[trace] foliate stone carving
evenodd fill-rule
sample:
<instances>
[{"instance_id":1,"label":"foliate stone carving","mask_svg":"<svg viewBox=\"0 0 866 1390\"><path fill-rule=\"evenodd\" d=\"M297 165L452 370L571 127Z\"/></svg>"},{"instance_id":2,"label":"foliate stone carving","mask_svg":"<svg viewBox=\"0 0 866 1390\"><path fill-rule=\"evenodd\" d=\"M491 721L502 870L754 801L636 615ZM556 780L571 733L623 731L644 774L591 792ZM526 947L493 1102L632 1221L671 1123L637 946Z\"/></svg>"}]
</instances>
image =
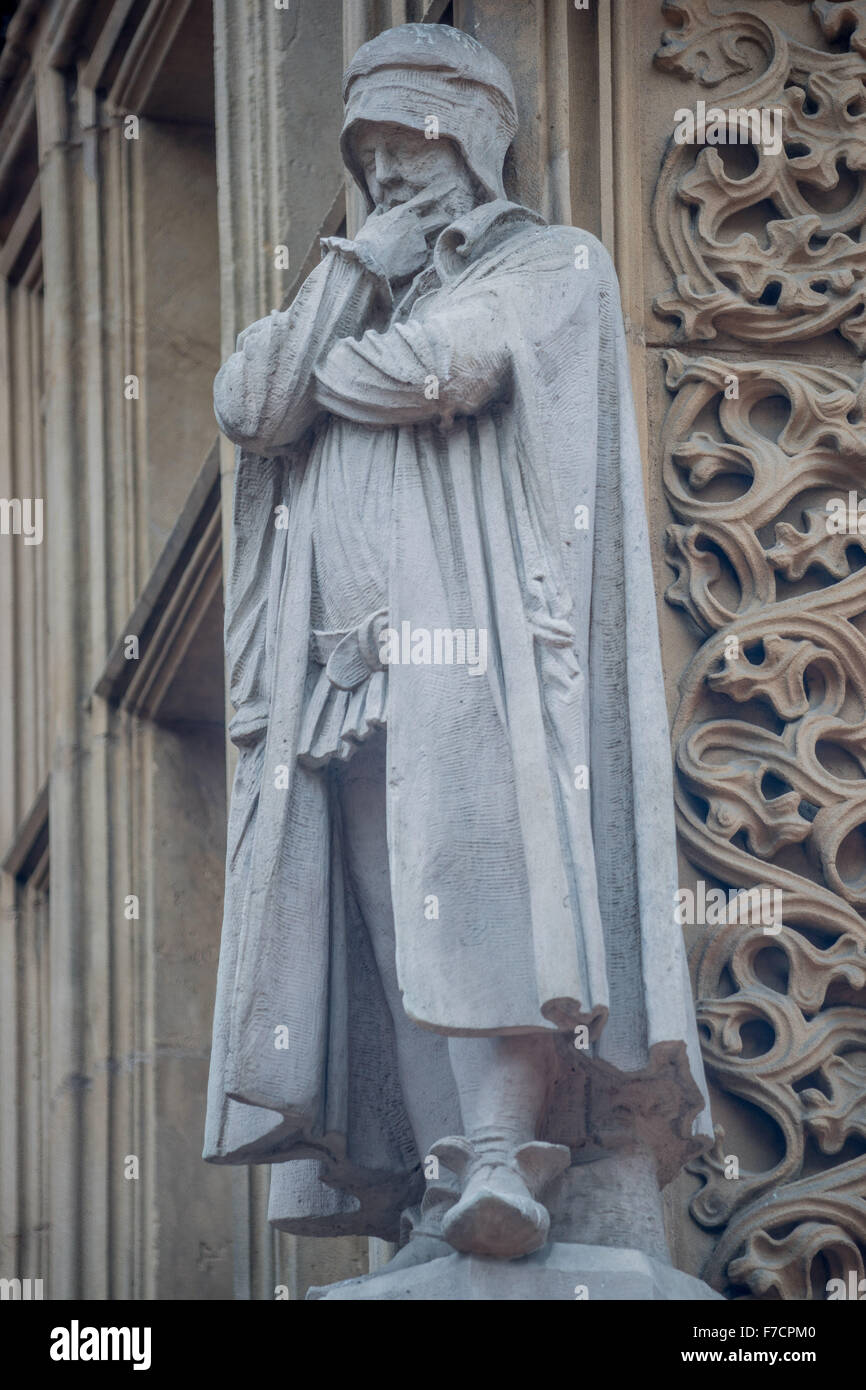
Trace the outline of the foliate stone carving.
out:
<instances>
[{"instance_id":1,"label":"foliate stone carving","mask_svg":"<svg viewBox=\"0 0 866 1390\"><path fill-rule=\"evenodd\" d=\"M730 1142L718 1128L716 1148L691 1166L705 1181L691 1203L694 1219L720 1236L703 1275L716 1288L792 1298L826 1297L828 1276L856 1286L864 1271L866 1088L866 856L861 828L866 820L866 570L857 501L865 444L862 373L771 359L763 350L836 330L861 351L865 344L864 289L866 6L817 0L809 8L835 53L795 40L758 7L734 9L688 0L662 7L681 26L664 34L655 62L696 84L688 96L705 123L697 140L670 141L656 191L655 228L673 283L654 303L659 316L677 319L676 341L693 344L727 334L751 345L747 362L666 353L667 383L675 396L664 431L664 487L676 520L667 535L667 556L677 576L667 598L685 611L706 639L684 673L674 731L678 829L685 852L699 870L725 885L781 893L782 913L770 928L730 912L700 940L696 980L705 1061L715 1084L762 1112L779 1141L774 1162L762 1171L730 1171ZM779 121L775 153L755 119L759 111ZM708 108L730 112L714 147Z\"/></svg>"},{"instance_id":2,"label":"foliate stone carving","mask_svg":"<svg viewBox=\"0 0 866 1390\"><path fill-rule=\"evenodd\" d=\"M666 595L707 635L681 680L682 697L673 730L678 828L687 855L701 871L731 886L776 888L783 896L781 929L730 920L706 932L697 967L698 1016L708 1072L719 1086L757 1107L776 1125L782 1141L779 1161L764 1171L744 1171L732 1182L722 1130L713 1151L690 1166L705 1182L691 1203L694 1219L709 1229L725 1228L703 1275L716 1288L744 1286L756 1295L773 1289L786 1298L824 1297L826 1277L862 1276L866 1220L866 1157L856 1152L866 1134L866 862L860 837L866 818L866 538L847 502L866 455L862 376L801 363L738 362L666 352L667 384L676 393L666 424L664 487L677 521L668 528L668 557L678 576ZM846 498L843 533L830 526L835 498ZM826 1267L814 1292L820 1253Z\"/></svg>"},{"instance_id":3,"label":"foliate stone carving","mask_svg":"<svg viewBox=\"0 0 866 1390\"><path fill-rule=\"evenodd\" d=\"M703 0L664 4L664 13L682 25L665 33L655 59L661 69L694 78L706 105L734 112L778 112L782 133L778 152L759 141L731 157L731 146L672 142L664 161L655 202L655 231L673 278L673 288L656 298L656 313L679 320L678 341L713 340L721 330L748 342L792 342L837 329L859 349L866 347L866 239L861 232L866 216L866 92L866 15L863 4L818 0L810 7L828 40L848 39L848 51L831 53L796 41L757 8L722 10Z\"/></svg>"}]
</instances>

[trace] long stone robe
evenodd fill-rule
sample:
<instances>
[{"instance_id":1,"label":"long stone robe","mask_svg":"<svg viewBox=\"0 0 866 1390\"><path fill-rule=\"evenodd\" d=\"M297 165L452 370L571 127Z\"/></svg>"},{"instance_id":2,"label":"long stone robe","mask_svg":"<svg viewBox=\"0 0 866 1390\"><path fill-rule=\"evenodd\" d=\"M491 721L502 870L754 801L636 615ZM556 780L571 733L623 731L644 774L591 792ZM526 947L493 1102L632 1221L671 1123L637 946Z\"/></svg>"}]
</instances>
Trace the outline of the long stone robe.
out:
<instances>
[{"instance_id":1,"label":"long stone robe","mask_svg":"<svg viewBox=\"0 0 866 1390\"><path fill-rule=\"evenodd\" d=\"M549 1030L557 1033L561 1075L544 1136L575 1147L615 1143L627 1111L631 1128L656 1150L663 1182L704 1145L711 1130L681 933L673 918L676 875L670 754L640 461L616 276L606 251L592 236L500 200L480 207L441 233L433 257L438 280L402 320L392 318L386 285L345 245L334 241L290 308L248 328L216 382L220 426L240 446L226 628L238 762L230 816L225 908L204 1153L213 1162L272 1162L272 1219L295 1231L394 1233L394 1214L419 1192L418 1165L397 1085L393 1038L378 978L344 881L328 780L296 760L309 669L313 520L321 462L344 420L382 433L394 465L390 533L382 536L391 627L487 629L489 665L481 678L465 665L394 664L388 668L387 807L398 973L407 1015L425 1027L454 1036ZM592 1041L583 1052L572 1045L581 1024Z\"/></svg>"}]
</instances>

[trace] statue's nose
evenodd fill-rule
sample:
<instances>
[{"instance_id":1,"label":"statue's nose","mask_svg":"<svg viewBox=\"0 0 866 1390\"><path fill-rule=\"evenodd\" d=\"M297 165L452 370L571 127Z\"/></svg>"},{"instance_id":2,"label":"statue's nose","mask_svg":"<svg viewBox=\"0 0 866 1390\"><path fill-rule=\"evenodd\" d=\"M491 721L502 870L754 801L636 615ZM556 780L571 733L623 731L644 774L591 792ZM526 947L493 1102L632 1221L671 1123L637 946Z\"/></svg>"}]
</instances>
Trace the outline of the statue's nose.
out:
<instances>
[{"instance_id":1,"label":"statue's nose","mask_svg":"<svg viewBox=\"0 0 866 1390\"><path fill-rule=\"evenodd\" d=\"M376 151L376 178L381 187L385 188L392 187L401 181L402 175L398 163L382 151Z\"/></svg>"}]
</instances>

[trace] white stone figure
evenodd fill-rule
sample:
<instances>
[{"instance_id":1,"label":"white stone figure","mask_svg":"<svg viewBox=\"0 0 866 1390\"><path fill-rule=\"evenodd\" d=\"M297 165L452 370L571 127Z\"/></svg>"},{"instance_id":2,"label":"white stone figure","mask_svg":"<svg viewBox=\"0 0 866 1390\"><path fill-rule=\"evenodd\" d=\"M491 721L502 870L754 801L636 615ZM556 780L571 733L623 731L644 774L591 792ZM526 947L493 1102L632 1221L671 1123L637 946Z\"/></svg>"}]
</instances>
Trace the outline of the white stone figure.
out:
<instances>
[{"instance_id":1,"label":"white stone figure","mask_svg":"<svg viewBox=\"0 0 866 1390\"><path fill-rule=\"evenodd\" d=\"M204 1156L213 1162L272 1163L271 1218L285 1230L409 1237L395 1261L371 1281L454 1254L518 1259L556 1239L586 1240L596 1182L618 1161L640 1224L636 1162L656 1193L711 1134L680 930L673 919L676 881L670 758L641 470L615 271L602 245L506 199L502 162L517 127L510 75L469 35L438 25L404 25L365 43L345 75L342 147L370 215L354 239L325 239L322 258L286 312L274 312L244 331L214 386L219 427L240 447L225 639L239 755L231 808L225 906ZM606 1228L596 1243L649 1247Z\"/></svg>"}]
</instances>

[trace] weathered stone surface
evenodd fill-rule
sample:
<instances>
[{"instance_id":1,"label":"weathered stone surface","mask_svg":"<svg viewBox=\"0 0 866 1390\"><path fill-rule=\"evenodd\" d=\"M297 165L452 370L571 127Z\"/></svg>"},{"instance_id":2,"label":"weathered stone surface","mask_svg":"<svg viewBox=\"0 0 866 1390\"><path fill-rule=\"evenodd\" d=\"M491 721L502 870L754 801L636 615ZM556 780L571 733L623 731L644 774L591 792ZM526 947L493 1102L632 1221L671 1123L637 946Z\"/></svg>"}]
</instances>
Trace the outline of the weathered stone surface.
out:
<instances>
[{"instance_id":1,"label":"weathered stone surface","mask_svg":"<svg viewBox=\"0 0 866 1390\"><path fill-rule=\"evenodd\" d=\"M658 316L677 319L676 342L658 366L672 398L660 435L662 482L673 520L667 529L667 560L677 576L666 597L699 645L681 675L673 727L679 843L700 874L699 890L731 903L700 921L693 951L707 1074L724 1095L714 1148L688 1166L702 1181L689 1206L694 1220L716 1240L701 1273L715 1288L792 1299L823 1298L835 1279L859 1281L864 1272L866 1160L856 1149L864 1129L866 941L862 835L866 683L864 545L859 499L866 434L862 418L864 160L866 123L855 102L866 76L862 29L853 6L821 3L723 11L699 2L673 7L683 24L667 33L655 57L658 68L692 80L682 100L707 112L737 110L779 125L778 149L756 139L717 148L671 141L655 193L655 221L672 282L654 301Z\"/></svg>"},{"instance_id":2,"label":"weathered stone surface","mask_svg":"<svg viewBox=\"0 0 866 1390\"><path fill-rule=\"evenodd\" d=\"M397 1267L434 1263L445 1242L465 1255L518 1259L545 1246L552 1222L578 1240L594 1169L609 1185L606 1216L595 1224L613 1243L618 1227L666 1254L657 1191L709 1142L708 1112L680 933L673 918L675 870L664 702L642 484L616 278L605 250L588 232L554 225L505 197L501 170L517 125L512 81L502 63L467 34L444 26L405 25L378 36L355 54L344 78L343 159L361 190L369 216L354 236L323 238L323 257L289 307L245 328L214 386L217 421L239 448L226 632L239 763L234 789L205 1156L216 1163L276 1162L270 1217L284 1231L393 1236L412 1230ZM625 1152L638 1156L649 1185L629 1190L615 1175Z\"/></svg>"}]
</instances>

